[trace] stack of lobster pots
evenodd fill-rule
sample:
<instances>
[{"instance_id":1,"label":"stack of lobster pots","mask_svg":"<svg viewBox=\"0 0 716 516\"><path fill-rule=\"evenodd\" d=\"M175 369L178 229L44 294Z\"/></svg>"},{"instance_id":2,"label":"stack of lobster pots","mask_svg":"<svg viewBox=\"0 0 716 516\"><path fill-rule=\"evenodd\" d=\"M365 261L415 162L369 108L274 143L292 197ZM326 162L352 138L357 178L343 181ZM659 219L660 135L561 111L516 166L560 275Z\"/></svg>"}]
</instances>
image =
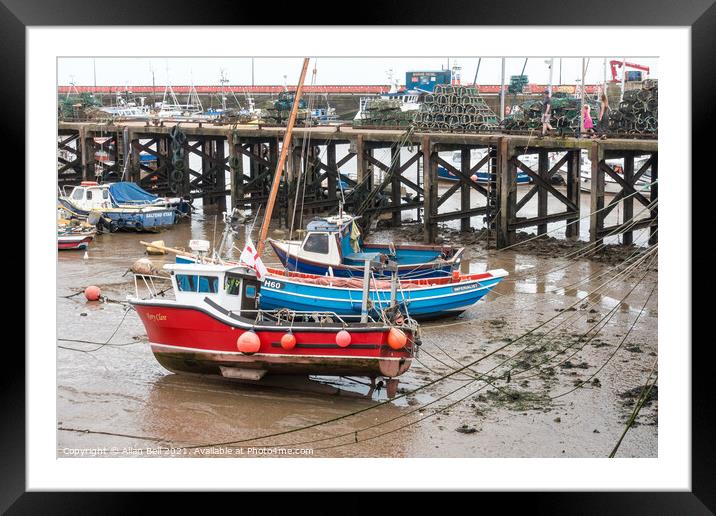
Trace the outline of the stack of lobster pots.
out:
<instances>
[{"instance_id":1,"label":"stack of lobster pots","mask_svg":"<svg viewBox=\"0 0 716 516\"><path fill-rule=\"evenodd\" d=\"M656 80L648 79L641 84L641 88L625 91L618 108L611 111L610 118L610 131L617 133L648 135L655 135L658 130L658 84Z\"/></svg>"},{"instance_id":2,"label":"stack of lobster pots","mask_svg":"<svg viewBox=\"0 0 716 516\"><path fill-rule=\"evenodd\" d=\"M414 122L415 129L419 131L461 132L478 132L493 131L498 128L499 120L495 114L486 103L475 87L450 85L436 85L433 93L427 95L419 110L415 115Z\"/></svg>"},{"instance_id":3,"label":"stack of lobster pots","mask_svg":"<svg viewBox=\"0 0 716 516\"><path fill-rule=\"evenodd\" d=\"M555 95L552 99L552 106L550 124L556 130L564 134L579 132L580 124L580 112L581 100L577 98L565 97ZM508 131L535 131L541 128L542 124L543 100L530 100L513 107L510 116L505 117L501 124L502 129ZM599 112L599 105L596 99L585 99L583 103L590 106L591 115L595 122Z\"/></svg>"}]
</instances>

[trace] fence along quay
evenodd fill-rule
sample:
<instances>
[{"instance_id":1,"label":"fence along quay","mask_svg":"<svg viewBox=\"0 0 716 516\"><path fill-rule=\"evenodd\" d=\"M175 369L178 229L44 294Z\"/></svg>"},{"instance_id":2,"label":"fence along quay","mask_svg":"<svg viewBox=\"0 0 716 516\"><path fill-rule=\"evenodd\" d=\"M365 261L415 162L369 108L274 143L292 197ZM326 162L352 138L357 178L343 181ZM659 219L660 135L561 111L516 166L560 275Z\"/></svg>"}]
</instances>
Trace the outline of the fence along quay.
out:
<instances>
[{"instance_id":1,"label":"fence along quay","mask_svg":"<svg viewBox=\"0 0 716 516\"><path fill-rule=\"evenodd\" d=\"M296 127L277 201L276 216L288 224L295 197L300 199L304 213L336 209L343 194L347 210L360 215L369 222L381 214L390 214L389 223L393 228L402 225L402 211L418 209L425 242L434 243L438 235L438 223L459 219L461 230L470 230L470 217L485 215L499 249L514 244L517 230L536 228L537 234L546 234L548 222L567 221L566 238L579 236L581 151L589 151L591 179L590 241L599 242L607 235L622 234L623 244L633 243L633 232L649 226L651 245L657 242L658 140L620 137L603 140L549 136L542 138L529 134L418 132L411 128L402 130L390 129L355 128L348 126ZM67 185L95 179L99 140L111 153L103 172L123 177L156 194L202 197L205 213L225 211L227 195L232 207L256 209L266 204L285 129L258 125L217 125L204 122L163 122L156 126L144 121L101 123L60 121L58 133L58 184ZM441 194L438 188L438 166L450 171L458 180ZM518 198L517 171L527 174L532 180L527 192ZM607 227L606 215L621 205L624 223ZM566 193L552 185L552 178L566 165ZM537 216L520 216L521 209L537 195ZM484 184L472 180L472 175L487 166L493 180ZM635 202L649 208L647 217L632 222ZM639 190L637 183L650 170L652 186L647 193ZM452 195L459 195L459 210L440 210ZM439 155L443 152L460 152L459 165L452 164ZM604 195L607 176L618 186L612 197ZM618 173L606 160L623 159L623 173ZM471 165L471 150L486 150L484 157ZM348 144L348 153L337 160L336 146ZM355 180L343 172L348 163L355 167ZM527 165L523 157L537 154L537 165ZM471 189L478 192L479 206L471 196ZM646 158L638 168L634 167L636 157ZM559 156L552 166L548 155L555 153ZM382 171L383 181L377 181L375 171ZM558 208L550 212L550 197ZM347 193L342 192L339 184L348 184ZM389 159L378 159L380 149ZM302 165L306 175L298 182ZM199 165L190 165L190 155ZM298 187L303 195L294 195Z\"/></svg>"}]
</instances>

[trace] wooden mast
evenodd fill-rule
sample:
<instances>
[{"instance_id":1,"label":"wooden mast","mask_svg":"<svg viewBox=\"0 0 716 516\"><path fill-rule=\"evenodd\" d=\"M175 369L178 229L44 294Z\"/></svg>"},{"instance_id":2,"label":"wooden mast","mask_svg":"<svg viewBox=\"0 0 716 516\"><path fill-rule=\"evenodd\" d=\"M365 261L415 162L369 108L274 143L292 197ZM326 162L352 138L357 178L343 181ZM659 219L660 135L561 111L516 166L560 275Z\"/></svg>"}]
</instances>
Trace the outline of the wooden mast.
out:
<instances>
[{"instance_id":1,"label":"wooden mast","mask_svg":"<svg viewBox=\"0 0 716 516\"><path fill-rule=\"evenodd\" d=\"M265 216L262 224L257 246L257 252L260 256L263 251L273 211L281 177L290 146L293 128L297 115L298 107L303 90L303 86L309 62L309 58L304 58L303 65L297 89L295 95L292 108L285 133L281 150L270 192Z\"/></svg>"}]
</instances>

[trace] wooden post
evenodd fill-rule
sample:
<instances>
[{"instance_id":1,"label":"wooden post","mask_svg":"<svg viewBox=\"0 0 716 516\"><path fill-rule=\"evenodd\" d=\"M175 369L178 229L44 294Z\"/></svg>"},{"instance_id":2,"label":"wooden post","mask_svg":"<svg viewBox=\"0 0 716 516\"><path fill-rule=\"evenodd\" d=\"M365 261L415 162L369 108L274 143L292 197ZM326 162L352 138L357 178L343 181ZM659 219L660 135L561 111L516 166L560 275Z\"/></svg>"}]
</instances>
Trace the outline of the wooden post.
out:
<instances>
[{"instance_id":1,"label":"wooden post","mask_svg":"<svg viewBox=\"0 0 716 516\"><path fill-rule=\"evenodd\" d=\"M499 174L498 161L498 148L495 146L489 146L488 151L490 158L488 164L488 169L490 176L490 181L488 185L488 192L487 205L488 209L486 214L487 216L488 243L490 237L495 237L496 221L497 212L499 205L499 198L497 182L497 178Z\"/></svg>"},{"instance_id":2,"label":"wooden post","mask_svg":"<svg viewBox=\"0 0 716 516\"><path fill-rule=\"evenodd\" d=\"M336 200L336 193L338 186L338 175L328 171L327 176L328 199L334 201ZM336 144L332 142L327 145L326 152L326 164L329 169L336 169Z\"/></svg>"},{"instance_id":3,"label":"wooden post","mask_svg":"<svg viewBox=\"0 0 716 516\"><path fill-rule=\"evenodd\" d=\"M429 136L423 136L421 143L421 150L423 155L424 199L424 240L428 243L434 243L437 236L437 222L433 219L437 212L437 169L432 158L432 146Z\"/></svg>"},{"instance_id":4,"label":"wooden post","mask_svg":"<svg viewBox=\"0 0 716 516\"><path fill-rule=\"evenodd\" d=\"M652 154L651 176L650 197L650 202L653 203L658 200L658 151ZM656 224L658 212L658 206L654 205L650 210L650 217L652 225L650 227L650 232L649 245L655 245L658 241L657 225Z\"/></svg>"},{"instance_id":5,"label":"wooden post","mask_svg":"<svg viewBox=\"0 0 716 516\"><path fill-rule=\"evenodd\" d=\"M140 143L131 130L128 135L129 149L133 149L130 152L129 175L128 181L138 184L140 183L141 168L140 167L141 160L140 153L142 152L135 147L134 142Z\"/></svg>"},{"instance_id":6,"label":"wooden post","mask_svg":"<svg viewBox=\"0 0 716 516\"><path fill-rule=\"evenodd\" d=\"M471 187L466 183L461 181L461 210L464 212L470 209L471 199ZM461 151L461 172L465 175L470 176L470 166L471 168L470 155L471 151L467 148L463 148ZM470 231L470 216L466 216L461 219L461 231L466 232Z\"/></svg>"},{"instance_id":7,"label":"wooden post","mask_svg":"<svg viewBox=\"0 0 716 516\"><path fill-rule=\"evenodd\" d=\"M90 175L89 151L87 141L87 133L85 127L80 127L77 146L81 161L82 169L82 181L94 180L94 170Z\"/></svg>"},{"instance_id":8,"label":"wooden post","mask_svg":"<svg viewBox=\"0 0 716 516\"><path fill-rule=\"evenodd\" d=\"M567 198L571 201L579 208L581 199L580 184L581 150L571 150L567 164L568 168L567 179ZM575 217L567 219L567 226L565 232L566 239L578 240L580 233L580 210L578 209Z\"/></svg>"},{"instance_id":9,"label":"wooden post","mask_svg":"<svg viewBox=\"0 0 716 516\"><path fill-rule=\"evenodd\" d=\"M549 159L547 150L540 150L538 154L538 173L543 180L547 182L551 182L548 176L549 168ZM548 191L540 185L537 193L538 199L538 218L546 217L548 213ZM539 235L545 234L547 231L547 223L542 223L537 225L537 231Z\"/></svg>"},{"instance_id":10,"label":"wooden post","mask_svg":"<svg viewBox=\"0 0 716 516\"><path fill-rule=\"evenodd\" d=\"M634 152L627 152L624 158L624 179L627 184L634 186ZM633 222L633 208L634 196L629 196L624 199L623 222L625 224ZM628 230L623 235L623 245L631 245L633 242L633 230Z\"/></svg>"},{"instance_id":11,"label":"wooden post","mask_svg":"<svg viewBox=\"0 0 716 516\"><path fill-rule=\"evenodd\" d=\"M514 243L515 237L515 230L510 228L510 224L514 222L516 210L516 167L511 161L514 150L510 144L508 137L500 137L498 147L498 165L497 184L500 203L497 218L497 249L502 248Z\"/></svg>"},{"instance_id":12,"label":"wooden post","mask_svg":"<svg viewBox=\"0 0 716 516\"><path fill-rule=\"evenodd\" d=\"M213 189L213 181L210 181L209 170L211 165L210 161L205 157L201 157L201 188L203 203L203 208L205 213L215 213L216 210L214 197L211 192ZM203 153L210 156L213 155L213 144L212 140L203 137L200 147Z\"/></svg>"},{"instance_id":13,"label":"wooden post","mask_svg":"<svg viewBox=\"0 0 716 516\"><path fill-rule=\"evenodd\" d=\"M394 207L399 207L401 204L401 183L397 171L400 167L401 163L400 153L401 147L397 144L391 148L391 169L394 173L391 184L391 202ZM402 221L401 210L395 210L392 214L392 227L399 227Z\"/></svg>"},{"instance_id":14,"label":"wooden post","mask_svg":"<svg viewBox=\"0 0 716 516\"><path fill-rule=\"evenodd\" d=\"M231 167L231 206L232 210L235 208L243 209L243 161L244 163L243 154L236 150L241 144L241 140L238 134L229 133L228 137L229 147L230 165L232 162L237 166Z\"/></svg>"},{"instance_id":15,"label":"wooden post","mask_svg":"<svg viewBox=\"0 0 716 516\"><path fill-rule=\"evenodd\" d=\"M602 239L599 235L604 226L604 216L603 212L604 204L605 177L604 172L600 165L604 159L604 152L599 142L593 142L590 149L591 171L591 200L590 207L591 211L590 222L590 242L595 243L601 243Z\"/></svg>"},{"instance_id":16,"label":"wooden post","mask_svg":"<svg viewBox=\"0 0 716 516\"><path fill-rule=\"evenodd\" d=\"M220 213L226 211L226 172L224 167L225 157L225 148L223 139L213 141L214 155L215 160L213 165L215 172L215 188L216 196L214 200Z\"/></svg>"}]
</instances>

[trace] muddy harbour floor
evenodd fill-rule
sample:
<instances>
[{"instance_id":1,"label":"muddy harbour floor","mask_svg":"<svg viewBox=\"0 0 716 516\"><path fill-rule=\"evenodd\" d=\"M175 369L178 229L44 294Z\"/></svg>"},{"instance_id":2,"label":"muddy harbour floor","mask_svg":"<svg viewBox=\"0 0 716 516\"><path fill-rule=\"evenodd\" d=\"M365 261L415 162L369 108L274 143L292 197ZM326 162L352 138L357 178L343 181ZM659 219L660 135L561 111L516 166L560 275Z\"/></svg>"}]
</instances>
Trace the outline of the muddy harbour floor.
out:
<instances>
[{"instance_id":1,"label":"muddy harbour floor","mask_svg":"<svg viewBox=\"0 0 716 516\"><path fill-rule=\"evenodd\" d=\"M482 233L461 234L446 227L439 232L443 241L467 246L462 272L502 268L511 273L507 280L459 318L421 324L423 344L410 370L400 378L398 397L389 401L383 388L369 394L366 378L278 378L263 386L172 374L157 364L147 344L144 329L136 314L121 302L135 289L127 268L145 253L139 241L162 239L167 246L186 247L190 238L214 239L214 218L198 215L157 235L123 233L99 235L91 245L86 261L82 251L60 251L57 264L57 337L57 359L57 456L144 456L487 457L607 457L619 438L657 358L657 278L656 253L644 257L645 246L605 247L587 255L588 243L542 238L500 251L489 248ZM618 457L657 457L657 390L655 386L618 451ZM193 448L189 446L245 440L257 436L280 433L381 404L373 409L332 423L278 437L230 445ZM420 242L419 225L374 232L371 240ZM97 284L110 302L88 302L76 292ZM109 345L101 346L81 341L105 342L119 326ZM151 257L158 266L174 257ZM431 384L435 380L461 367L463 371ZM278 262L269 253L264 262ZM276 231L274 236L287 237L286 232Z\"/></svg>"}]
</instances>

